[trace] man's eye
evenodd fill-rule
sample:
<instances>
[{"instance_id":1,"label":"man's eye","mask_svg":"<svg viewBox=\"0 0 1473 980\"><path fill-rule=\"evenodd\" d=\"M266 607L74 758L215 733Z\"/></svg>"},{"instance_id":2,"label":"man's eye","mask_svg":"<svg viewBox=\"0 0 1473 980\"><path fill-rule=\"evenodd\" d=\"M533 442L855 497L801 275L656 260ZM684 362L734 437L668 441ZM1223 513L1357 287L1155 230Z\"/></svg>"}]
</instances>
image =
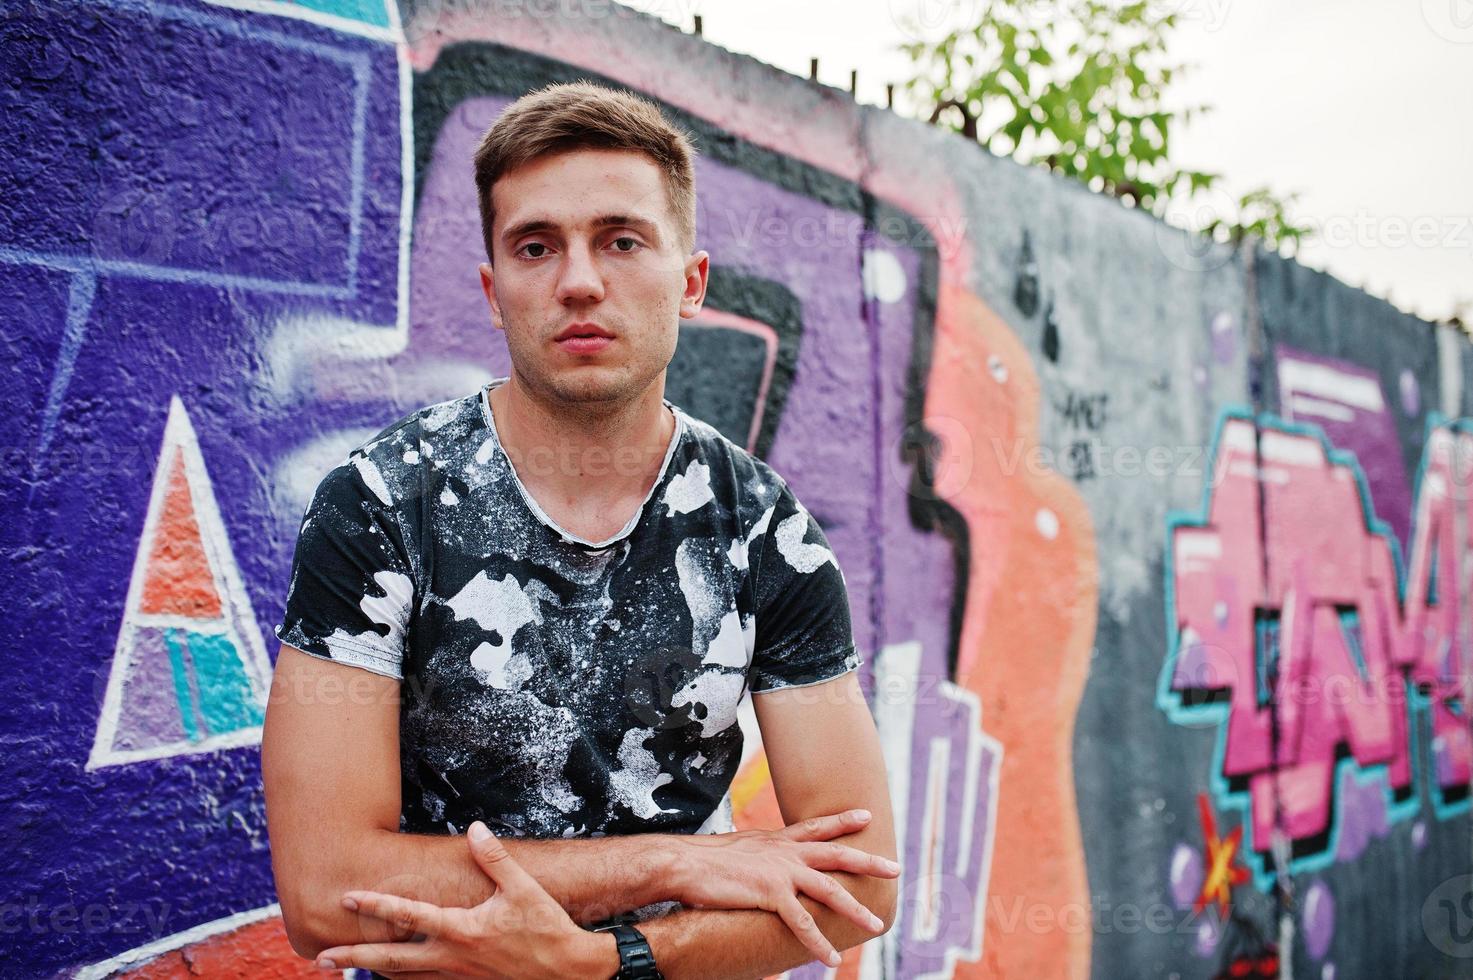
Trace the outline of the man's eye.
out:
<instances>
[{"instance_id":1,"label":"man's eye","mask_svg":"<svg viewBox=\"0 0 1473 980\"><path fill-rule=\"evenodd\" d=\"M639 246L639 242L631 237L627 236L622 236L614 240L614 245L617 250L623 252L629 252L634 250Z\"/></svg>"},{"instance_id":2,"label":"man's eye","mask_svg":"<svg viewBox=\"0 0 1473 980\"><path fill-rule=\"evenodd\" d=\"M524 245L522 248L523 253L530 258L539 258L546 254L548 250L544 244L535 242Z\"/></svg>"}]
</instances>

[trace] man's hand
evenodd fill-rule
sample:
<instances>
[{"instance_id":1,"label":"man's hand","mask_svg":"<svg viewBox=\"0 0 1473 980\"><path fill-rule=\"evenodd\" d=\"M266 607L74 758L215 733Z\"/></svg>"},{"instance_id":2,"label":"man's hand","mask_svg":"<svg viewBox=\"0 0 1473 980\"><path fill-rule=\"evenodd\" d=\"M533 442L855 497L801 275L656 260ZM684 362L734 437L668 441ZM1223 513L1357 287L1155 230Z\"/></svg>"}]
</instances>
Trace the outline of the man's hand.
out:
<instances>
[{"instance_id":1,"label":"man's hand","mask_svg":"<svg viewBox=\"0 0 1473 980\"><path fill-rule=\"evenodd\" d=\"M802 826L806 820L862 808L873 815L859 831L845 837L841 843L893 861L897 852L882 753L875 725L854 670L809 687L776 689L755 695L753 700L779 808L789 826ZM766 910L693 909L685 908L640 924L664 976L673 980L743 980L777 974L814 959L814 950L795 934L785 918ZM806 893L797 898L803 910L835 948L848 949L875 937L875 932ZM896 880L875 875L823 871L883 921L892 922L896 912Z\"/></svg>"},{"instance_id":2,"label":"man's hand","mask_svg":"<svg viewBox=\"0 0 1473 980\"><path fill-rule=\"evenodd\" d=\"M474 908L449 908L373 891L351 891L343 897L345 907L387 922L402 931L427 937L421 942L375 943L333 947L320 952L315 964L324 969L364 968L386 973L435 974L503 980L513 978L562 978L570 976L610 976L618 970L618 957L612 937L581 930L549 894L519 865L482 821L474 822L466 835L476 862L497 887L493 896Z\"/></svg>"},{"instance_id":3,"label":"man's hand","mask_svg":"<svg viewBox=\"0 0 1473 980\"><path fill-rule=\"evenodd\" d=\"M841 957L797 898L802 893L824 904L871 933L882 933L884 923L825 871L841 871L883 878L896 878L901 870L897 863L871 853L837 843L832 840L862 830L872 819L867 810L851 810L837 814L804 820L777 831L749 831L715 835L694 835L679 839L679 850L673 859L672 881L677 901L694 908L759 909L776 913L816 958L835 967Z\"/></svg>"}]
</instances>

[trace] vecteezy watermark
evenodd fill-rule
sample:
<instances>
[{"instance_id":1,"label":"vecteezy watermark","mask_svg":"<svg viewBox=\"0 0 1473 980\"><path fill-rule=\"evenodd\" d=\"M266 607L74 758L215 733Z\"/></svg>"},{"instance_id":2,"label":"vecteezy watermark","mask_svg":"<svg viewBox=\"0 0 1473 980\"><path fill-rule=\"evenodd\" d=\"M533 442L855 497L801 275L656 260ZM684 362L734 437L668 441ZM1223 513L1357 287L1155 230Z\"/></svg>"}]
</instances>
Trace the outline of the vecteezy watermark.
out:
<instances>
[{"instance_id":1,"label":"vecteezy watermark","mask_svg":"<svg viewBox=\"0 0 1473 980\"><path fill-rule=\"evenodd\" d=\"M1439 37L1450 42L1460 44L1473 44L1473 0L1421 0L1421 10L1424 21Z\"/></svg>"},{"instance_id":2,"label":"vecteezy watermark","mask_svg":"<svg viewBox=\"0 0 1473 980\"><path fill-rule=\"evenodd\" d=\"M658 463L669 449L668 444L648 449L626 445L612 451L600 446L587 447L576 444L568 438L561 436L552 444L543 443L524 451L503 445L502 450L508 457L520 477L524 480L530 476L547 477L555 475L592 477L596 476L637 477L647 473L652 462Z\"/></svg>"},{"instance_id":3,"label":"vecteezy watermark","mask_svg":"<svg viewBox=\"0 0 1473 980\"><path fill-rule=\"evenodd\" d=\"M1376 215L1364 209L1359 209L1352 214L1331 215L1323 218L1307 217L1301 222L1308 230L1308 238L1332 248L1358 247L1399 249L1409 246L1426 249L1435 248L1461 250L1473 254L1473 214L1430 215Z\"/></svg>"},{"instance_id":4,"label":"vecteezy watermark","mask_svg":"<svg viewBox=\"0 0 1473 980\"><path fill-rule=\"evenodd\" d=\"M1258 709L1284 710L1325 705L1339 709L1353 707L1361 711L1403 711L1413 700L1413 686L1402 669L1381 662L1369 664L1364 675L1353 669L1326 668L1262 679L1262 690L1254 662L1254 653L1241 649L1237 654L1221 644L1206 642L1197 636L1192 624L1187 624L1179 640L1169 689L1187 702L1198 705L1221 703L1225 708L1229 694L1243 685L1252 685ZM1473 678L1466 678L1438 689L1437 698L1466 700L1473 692ZM1212 615L1225 625L1232 615L1248 615L1245 609L1230 610L1225 602L1219 601ZM1220 718L1203 717L1202 728L1218 724Z\"/></svg>"},{"instance_id":5,"label":"vecteezy watermark","mask_svg":"<svg viewBox=\"0 0 1473 980\"><path fill-rule=\"evenodd\" d=\"M942 213L929 215L880 214L869 220L857 213L833 211L792 215L755 208L745 203L730 203L703 200L697 202L697 226L703 235L716 234L722 241L748 249L795 248L855 252L867 246L875 234L897 245L935 252L942 260L955 257L967 240L967 221L959 215Z\"/></svg>"},{"instance_id":6,"label":"vecteezy watermark","mask_svg":"<svg viewBox=\"0 0 1473 980\"><path fill-rule=\"evenodd\" d=\"M621 4L647 15L652 16L674 25L683 27L692 23L694 15L700 11L700 0L618 0Z\"/></svg>"},{"instance_id":7,"label":"vecteezy watermark","mask_svg":"<svg viewBox=\"0 0 1473 980\"><path fill-rule=\"evenodd\" d=\"M1004 935L1092 934L1097 936L1150 934L1195 936L1204 925L1221 927L1222 917L1215 907L1182 909L1166 902L1113 901L1105 896L1094 896L1090 901L1051 903L1016 896L1008 898L993 895L987 899L985 912L990 928ZM914 932L933 935L940 931L938 926L955 924L957 919L970 919L979 914L965 881L948 871L910 877L900 900L906 911L897 920L914 924L912 933L896 935L903 949L923 942Z\"/></svg>"},{"instance_id":8,"label":"vecteezy watermark","mask_svg":"<svg viewBox=\"0 0 1473 980\"><path fill-rule=\"evenodd\" d=\"M894 441L886 456L889 477L912 497L930 501L951 499L963 491L970 482L975 465L975 448L969 427L962 421L949 416L933 415L908 425Z\"/></svg>"},{"instance_id":9,"label":"vecteezy watermark","mask_svg":"<svg viewBox=\"0 0 1473 980\"><path fill-rule=\"evenodd\" d=\"M1087 931L1096 935L1152 933L1158 935L1177 934L1194 935L1203 921L1211 921L1217 914L1207 910L1181 909L1163 902L1113 902L1107 898L1097 897L1089 903L1068 902L1057 905L1033 901L1018 896L1006 902L994 895L988 902L992 923L1002 934L1028 932L1038 934L1060 932L1076 934Z\"/></svg>"},{"instance_id":10,"label":"vecteezy watermark","mask_svg":"<svg viewBox=\"0 0 1473 980\"><path fill-rule=\"evenodd\" d=\"M1233 0L1147 0L1147 9L1154 14L1160 16L1174 15L1178 24L1188 23L1199 24L1209 32L1217 32L1226 22Z\"/></svg>"},{"instance_id":11,"label":"vecteezy watermark","mask_svg":"<svg viewBox=\"0 0 1473 980\"><path fill-rule=\"evenodd\" d=\"M1238 212L1236 204L1230 195L1216 185L1198 191L1189 199L1173 199L1168 202L1161 220L1154 222L1154 234L1157 248L1171 264L1191 272L1208 272L1219 268L1231 261L1234 251L1231 245L1206 231L1215 222L1232 220Z\"/></svg>"},{"instance_id":12,"label":"vecteezy watermark","mask_svg":"<svg viewBox=\"0 0 1473 980\"><path fill-rule=\"evenodd\" d=\"M273 673L266 690L267 702L286 703L308 706L347 706L364 707L374 705L396 706L404 700L419 704L435 695L440 683L437 678L412 672L398 682L360 669L345 674L334 670L330 672ZM92 690L95 703L102 703L113 671L113 662L109 659L92 672Z\"/></svg>"},{"instance_id":13,"label":"vecteezy watermark","mask_svg":"<svg viewBox=\"0 0 1473 980\"><path fill-rule=\"evenodd\" d=\"M648 15L682 28L692 23L693 17L699 10L699 0L563 0L417 0L409 19L403 24L406 41L414 43L436 32L456 33L455 20L503 22L518 19L571 21L578 20L600 21L619 16L633 16L637 13Z\"/></svg>"},{"instance_id":14,"label":"vecteezy watermark","mask_svg":"<svg viewBox=\"0 0 1473 980\"><path fill-rule=\"evenodd\" d=\"M1067 439L1062 447L1040 444L1029 438L991 436L979 442L966 422L950 416L932 415L911 423L892 440L885 457L889 478L912 498L951 501L966 490L979 466L1006 479L1026 474L1036 478L1058 473L1079 481L1110 477L1163 479L1181 476L1215 486L1230 473L1226 467L1215 466L1207 445L1192 443L1175 445L1161 444L1108 443L1098 437L1081 435Z\"/></svg>"},{"instance_id":15,"label":"vecteezy watermark","mask_svg":"<svg viewBox=\"0 0 1473 980\"><path fill-rule=\"evenodd\" d=\"M1376 214L1362 207L1351 213L1294 217L1293 224L1302 230L1302 241L1330 248L1391 249L1413 248L1455 250L1473 255L1473 214ZM1158 248L1173 265L1195 272L1209 271L1228 263L1234 250L1225 239L1227 226L1240 212L1228 195L1215 187L1201 192L1190 201L1170 203L1162 222L1157 222L1154 229ZM1213 235L1206 234L1206 229L1219 221Z\"/></svg>"},{"instance_id":16,"label":"vecteezy watermark","mask_svg":"<svg viewBox=\"0 0 1473 980\"><path fill-rule=\"evenodd\" d=\"M376 704L398 704L402 698L419 703L431 697L440 684L435 677L411 671L400 683L360 670L346 675L335 671L327 674L307 673L294 674L290 679L275 678L269 690L268 700L305 705L339 706L343 705L364 706Z\"/></svg>"},{"instance_id":17,"label":"vecteezy watermark","mask_svg":"<svg viewBox=\"0 0 1473 980\"><path fill-rule=\"evenodd\" d=\"M1182 476L1205 479L1209 486L1219 482L1227 471L1221 467L1214 474L1207 446L1199 444L1165 445L1110 444L1096 438L1074 439L1063 449L1033 444L1020 438L1007 440L994 437L989 440L1002 476L1009 477L1024 471L1036 477L1049 473L1062 473L1078 479L1109 476L1126 478Z\"/></svg>"},{"instance_id":18,"label":"vecteezy watermark","mask_svg":"<svg viewBox=\"0 0 1473 980\"><path fill-rule=\"evenodd\" d=\"M30 446L8 448L0 452L0 471L9 477L33 476L37 478L60 477L71 479L86 475L135 471L151 472L157 458L157 445L124 444L99 440L90 442L54 441L42 454Z\"/></svg>"},{"instance_id":19,"label":"vecteezy watermark","mask_svg":"<svg viewBox=\"0 0 1473 980\"><path fill-rule=\"evenodd\" d=\"M1421 914L1424 933L1435 948L1447 956L1464 959L1473 958L1473 875L1464 874L1445 880L1434 889L1423 903Z\"/></svg>"},{"instance_id":20,"label":"vecteezy watermark","mask_svg":"<svg viewBox=\"0 0 1473 980\"><path fill-rule=\"evenodd\" d=\"M34 896L25 901L0 903L0 935L83 935L110 934L144 936L156 939L168 934L167 923L175 910L161 898L143 902L135 901L49 904Z\"/></svg>"},{"instance_id":21,"label":"vecteezy watermark","mask_svg":"<svg viewBox=\"0 0 1473 980\"><path fill-rule=\"evenodd\" d=\"M968 31L980 24L991 7L1003 0L889 0L890 21L910 40L936 42L954 32ZM1224 25L1233 0L1146 0L1145 11L1151 20L1173 16L1177 25L1199 24L1213 33ZM1010 7L1001 18L1016 26L1038 29L1061 23L1076 22L1086 11L1086 0L1031 0Z\"/></svg>"},{"instance_id":22,"label":"vecteezy watermark","mask_svg":"<svg viewBox=\"0 0 1473 980\"><path fill-rule=\"evenodd\" d=\"M888 7L891 23L901 31L909 41L934 41L954 31L969 29L979 23L989 0L889 0Z\"/></svg>"},{"instance_id":23,"label":"vecteezy watermark","mask_svg":"<svg viewBox=\"0 0 1473 980\"><path fill-rule=\"evenodd\" d=\"M710 677L697 698L696 688L688 686L703 672L702 658L687 647L677 645L648 649L638 653L624 674L625 705L640 723L656 731L665 731L703 720L712 707L734 714L744 688L745 675L731 674L734 680L724 684L717 681L718 673ZM717 706L705 704L718 698L725 703ZM701 705L701 718L695 717L698 700Z\"/></svg>"},{"instance_id":24,"label":"vecteezy watermark","mask_svg":"<svg viewBox=\"0 0 1473 980\"><path fill-rule=\"evenodd\" d=\"M240 201L220 208L184 207L167 192L131 189L109 194L93 216L91 232L92 251L96 258L155 266L206 261L222 252L254 252L266 248L291 254L346 254L350 243L347 219L315 213L305 207Z\"/></svg>"}]
</instances>

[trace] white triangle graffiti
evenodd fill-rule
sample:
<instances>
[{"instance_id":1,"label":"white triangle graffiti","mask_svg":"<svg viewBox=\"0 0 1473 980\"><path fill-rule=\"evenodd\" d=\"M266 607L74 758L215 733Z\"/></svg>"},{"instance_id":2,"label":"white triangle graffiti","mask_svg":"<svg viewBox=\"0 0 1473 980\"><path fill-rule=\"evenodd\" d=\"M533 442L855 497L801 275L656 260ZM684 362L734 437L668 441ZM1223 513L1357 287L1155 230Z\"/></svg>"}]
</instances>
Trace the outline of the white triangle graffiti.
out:
<instances>
[{"instance_id":1,"label":"white triangle graffiti","mask_svg":"<svg viewBox=\"0 0 1473 980\"><path fill-rule=\"evenodd\" d=\"M271 668L226 532L192 424L180 398L172 397L147 512L135 560L87 770L259 743Z\"/></svg>"}]
</instances>

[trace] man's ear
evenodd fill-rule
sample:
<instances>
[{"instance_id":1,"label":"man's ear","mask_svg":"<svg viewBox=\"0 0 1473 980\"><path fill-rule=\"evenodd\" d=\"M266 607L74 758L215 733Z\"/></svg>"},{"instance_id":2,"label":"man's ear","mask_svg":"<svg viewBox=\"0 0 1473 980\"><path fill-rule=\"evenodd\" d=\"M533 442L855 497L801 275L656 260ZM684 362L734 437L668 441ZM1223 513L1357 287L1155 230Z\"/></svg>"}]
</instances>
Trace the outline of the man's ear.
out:
<instances>
[{"instance_id":1,"label":"man's ear","mask_svg":"<svg viewBox=\"0 0 1473 980\"><path fill-rule=\"evenodd\" d=\"M486 298L492 314L493 325L498 329L504 329L504 323L496 294L493 266L489 263L483 262L478 267L483 292Z\"/></svg>"},{"instance_id":2,"label":"man's ear","mask_svg":"<svg viewBox=\"0 0 1473 980\"><path fill-rule=\"evenodd\" d=\"M700 250L693 253L687 260L684 267L685 287L680 306L680 316L687 319L695 317L701 310L707 290L709 263L709 256L706 251Z\"/></svg>"}]
</instances>

